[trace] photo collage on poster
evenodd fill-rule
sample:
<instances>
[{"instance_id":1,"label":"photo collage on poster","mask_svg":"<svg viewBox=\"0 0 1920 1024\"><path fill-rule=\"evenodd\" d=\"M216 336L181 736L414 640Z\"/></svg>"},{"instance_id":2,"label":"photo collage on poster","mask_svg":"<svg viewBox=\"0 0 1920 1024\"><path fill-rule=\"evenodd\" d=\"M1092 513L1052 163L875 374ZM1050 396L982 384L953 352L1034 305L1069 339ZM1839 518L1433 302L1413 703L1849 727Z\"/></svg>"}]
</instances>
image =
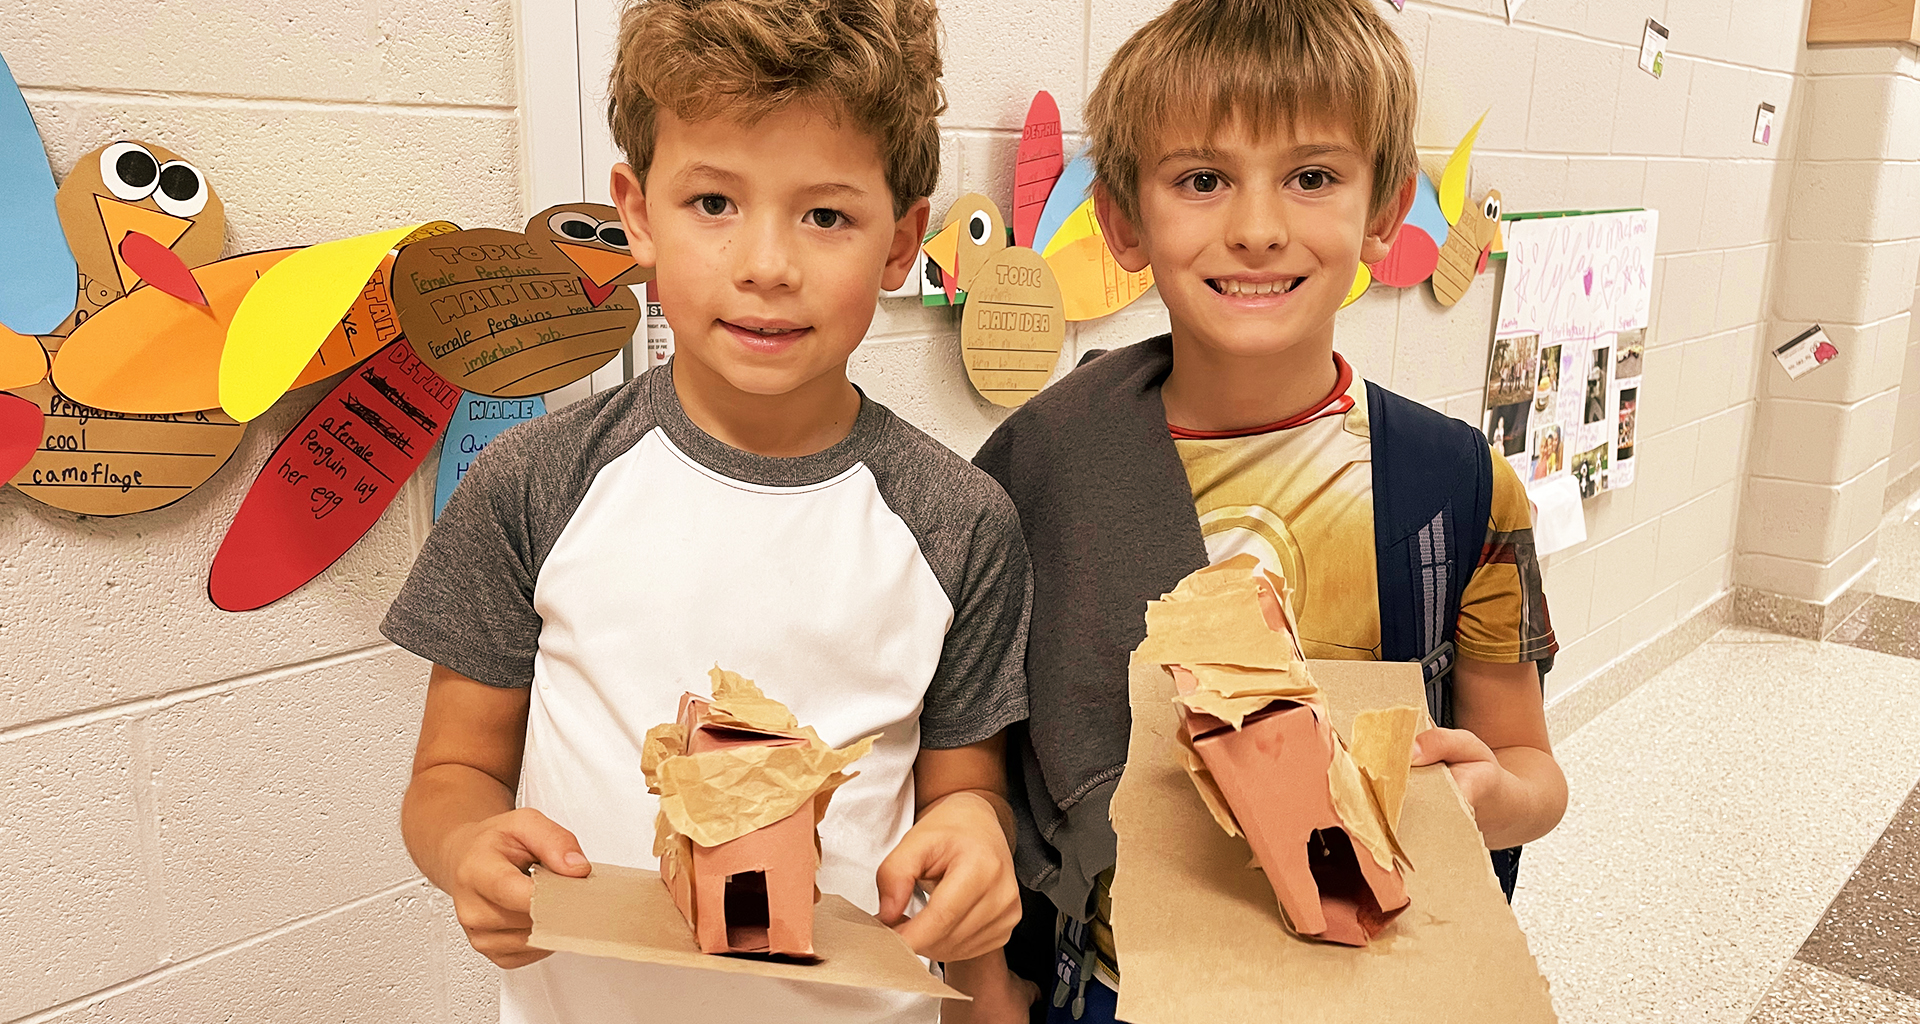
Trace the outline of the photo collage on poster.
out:
<instances>
[{"instance_id":1,"label":"photo collage on poster","mask_svg":"<svg viewBox=\"0 0 1920 1024\"><path fill-rule=\"evenodd\" d=\"M1653 246L1657 215L1650 210L1627 213L1528 219L1506 224L1508 254L1498 324L1489 365L1483 427L1491 444L1504 455L1522 480L1535 485L1570 473L1585 498L1634 481L1636 419L1649 309Z\"/></svg>"}]
</instances>

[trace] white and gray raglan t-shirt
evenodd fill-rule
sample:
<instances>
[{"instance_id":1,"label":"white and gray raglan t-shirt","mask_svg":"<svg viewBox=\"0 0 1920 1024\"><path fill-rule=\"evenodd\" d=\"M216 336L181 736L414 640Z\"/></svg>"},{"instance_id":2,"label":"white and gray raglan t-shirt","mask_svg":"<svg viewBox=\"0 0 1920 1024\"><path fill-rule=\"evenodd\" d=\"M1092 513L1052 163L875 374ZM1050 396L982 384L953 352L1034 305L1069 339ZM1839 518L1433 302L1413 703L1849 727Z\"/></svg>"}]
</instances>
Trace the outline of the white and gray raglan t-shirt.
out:
<instances>
[{"instance_id":1,"label":"white and gray raglan t-shirt","mask_svg":"<svg viewBox=\"0 0 1920 1024\"><path fill-rule=\"evenodd\" d=\"M835 796L821 828L820 888L877 912L876 869L914 820L912 766L919 749L964 747L1026 717L1024 654L1030 571L1013 506L990 477L869 399L845 440L813 456L776 460L733 449L696 428L679 405L668 367L508 431L488 445L452 496L382 627L389 639L421 656L492 686L532 688L519 800L574 832L590 861L652 868L656 797L649 796L640 766L644 732L674 718L682 691L709 692L708 670L717 665L748 676L836 747L877 732L880 741ZM920 998L560 954L503 975L502 1019L513 1024L744 1020L933 1022L938 1003Z\"/></svg>"}]
</instances>

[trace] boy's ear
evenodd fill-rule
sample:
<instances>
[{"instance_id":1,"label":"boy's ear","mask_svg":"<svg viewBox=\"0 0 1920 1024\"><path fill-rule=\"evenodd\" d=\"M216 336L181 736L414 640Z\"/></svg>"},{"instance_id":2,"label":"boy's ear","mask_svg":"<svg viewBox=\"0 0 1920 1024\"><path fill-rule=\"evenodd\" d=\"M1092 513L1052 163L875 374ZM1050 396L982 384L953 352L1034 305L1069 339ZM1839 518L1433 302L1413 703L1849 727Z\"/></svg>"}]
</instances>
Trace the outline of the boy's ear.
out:
<instances>
[{"instance_id":1,"label":"boy's ear","mask_svg":"<svg viewBox=\"0 0 1920 1024\"><path fill-rule=\"evenodd\" d=\"M1377 263L1386 257L1394 243L1417 195L1417 175L1408 178L1393 200L1370 219L1361 252L1361 262L1368 264ZM1436 245L1445 240L1436 240Z\"/></svg>"},{"instance_id":2,"label":"boy's ear","mask_svg":"<svg viewBox=\"0 0 1920 1024\"><path fill-rule=\"evenodd\" d=\"M612 167L609 189L612 199L627 234L631 253L639 266L652 268L656 266L658 253L652 236L643 183L634 168L626 162L619 162Z\"/></svg>"},{"instance_id":3,"label":"boy's ear","mask_svg":"<svg viewBox=\"0 0 1920 1024\"><path fill-rule=\"evenodd\" d=\"M1096 182L1093 191L1095 213L1108 247L1118 264L1129 273L1138 273L1150 264L1138 227L1120 208L1103 184Z\"/></svg>"},{"instance_id":4,"label":"boy's ear","mask_svg":"<svg viewBox=\"0 0 1920 1024\"><path fill-rule=\"evenodd\" d=\"M920 251L930 216L930 201L924 197L915 201L902 217L897 219L881 281L882 289L889 291L899 288L917 271Z\"/></svg>"}]
</instances>

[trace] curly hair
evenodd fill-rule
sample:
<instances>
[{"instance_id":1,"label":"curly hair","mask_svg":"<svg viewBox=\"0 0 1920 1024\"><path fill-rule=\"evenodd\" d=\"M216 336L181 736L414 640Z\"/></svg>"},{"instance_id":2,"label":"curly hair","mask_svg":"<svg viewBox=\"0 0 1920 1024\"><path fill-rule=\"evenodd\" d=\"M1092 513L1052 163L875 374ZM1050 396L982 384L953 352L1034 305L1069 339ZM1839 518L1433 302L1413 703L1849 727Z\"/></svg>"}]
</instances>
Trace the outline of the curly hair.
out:
<instances>
[{"instance_id":1,"label":"curly hair","mask_svg":"<svg viewBox=\"0 0 1920 1024\"><path fill-rule=\"evenodd\" d=\"M897 216L933 191L939 174L938 116L945 110L937 10L933 0L632 0L622 13L615 64L610 76L608 114L612 135L643 180L654 155L658 110L664 108L685 122L720 116L748 125L795 102L824 101L878 142Z\"/></svg>"},{"instance_id":2,"label":"curly hair","mask_svg":"<svg viewBox=\"0 0 1920 1024\"><path fill-rule=\"evenodd\" d=\"M1179 0L1131 36L1110 61L1087 103L1086 118L1097 179L1127 216L1137 220L1139 172L1157 125L1201 123L1212 136L1237 117L1243 117L1256 138L1306 117L1329 116L1345 120L1358 144L1373 156L1372 210L1382 211L1419 168L1413 137L1417 102L1415 74L1403 42L1367 0Z\"/></svg>"}]
</instances>

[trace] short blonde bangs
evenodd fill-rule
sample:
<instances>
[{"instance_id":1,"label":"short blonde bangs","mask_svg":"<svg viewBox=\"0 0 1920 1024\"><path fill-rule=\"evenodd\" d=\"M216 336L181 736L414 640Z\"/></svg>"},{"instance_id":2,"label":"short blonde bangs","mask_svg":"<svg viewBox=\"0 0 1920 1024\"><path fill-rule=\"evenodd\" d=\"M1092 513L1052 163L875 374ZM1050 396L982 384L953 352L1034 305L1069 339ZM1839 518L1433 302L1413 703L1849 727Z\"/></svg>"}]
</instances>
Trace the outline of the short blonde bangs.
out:
<instances>
[{"instance_id":1,"label":"short blonde bangs","mask_svg":"<svg viewBox=\"0 0 1920 1024\"><path fill-rule=\"evenodd\" d=\"M1141 164L1156 154L1162 125L1196 124L1212 138L1238 118L1262 141L1296 123L1322 121L1348 125L1355 144L1372 158L1371 210L1384 210L1419 166L1413 140L1417 103L1415 77L1405 46L1367 0L1180 0L1135 33L1112 58L1088 102L1086 115L1097 179L1129 218L1137 221Z\"/></svg>"}]
</instances>

